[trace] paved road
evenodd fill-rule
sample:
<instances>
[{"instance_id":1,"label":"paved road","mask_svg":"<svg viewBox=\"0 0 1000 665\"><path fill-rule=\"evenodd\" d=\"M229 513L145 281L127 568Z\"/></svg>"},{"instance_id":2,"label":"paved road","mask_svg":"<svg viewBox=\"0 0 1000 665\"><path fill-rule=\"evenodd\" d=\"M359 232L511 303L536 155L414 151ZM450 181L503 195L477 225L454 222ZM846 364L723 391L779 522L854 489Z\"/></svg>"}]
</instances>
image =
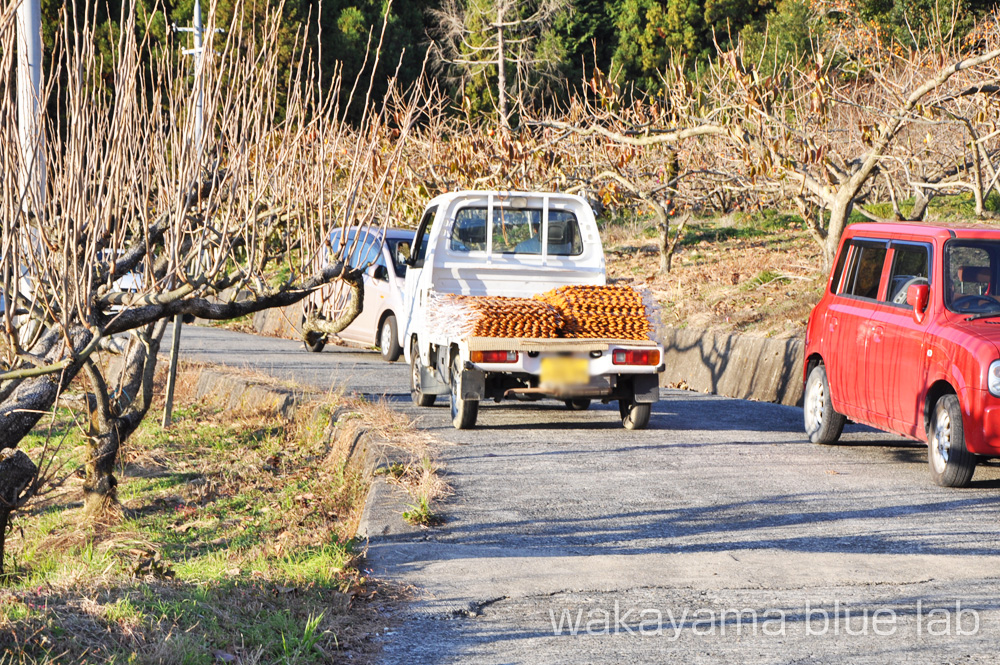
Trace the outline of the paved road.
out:
<instances>
[{"instance_id":1,"label":"paved road","mask_svg":"<svg viewBox=\"0 0 1000 665\"><path fill-rule=\"evenodd\" d=\"M790 662L887 663L993 662L1000 633L1000 465L980 466L971 489L949 490L930 485L924 447L858 426L848 425L842 445L810 445L802 434L800 409L669 390L655 407L649 431L623 431L611 406L572 413L549 403L484 406L477 430L462 433L450 429L446 408L416 409L408 404L406 366L384 364L376 354L335 349L312 355L290 342L187 327L184 332L185 357L246 366L324 388L342 382L357 392L388 395L446 442L439 454L456 495L443 507L446 525L429 531L395 531L371 541L370 564L378 576L413 586L419 599L384 638L384 663Z\"/></svg>"}]
</instances>

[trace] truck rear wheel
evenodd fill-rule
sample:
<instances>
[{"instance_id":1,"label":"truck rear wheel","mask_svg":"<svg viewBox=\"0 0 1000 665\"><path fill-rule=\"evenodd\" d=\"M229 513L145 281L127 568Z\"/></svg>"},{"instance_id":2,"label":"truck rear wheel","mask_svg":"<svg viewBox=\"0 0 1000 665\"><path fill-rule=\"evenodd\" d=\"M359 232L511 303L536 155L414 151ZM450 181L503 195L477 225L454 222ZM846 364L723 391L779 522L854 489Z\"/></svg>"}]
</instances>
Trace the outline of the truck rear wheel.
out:
<instances>
[{"instance_id":1,"label":"truck rear wheel","mask_svg":"<svg viewBox=\"0 0 1000 665\"><path fill-rule=\"evenodd\" d=\"M461 357L457 352L452 358L449 383L450 389L450 400L452 423L456 429L472 429L475 425L478 414L479 400L462 399L460 389L462 368Z\"/></svg>"},{"instance_id":2,"label":"truck rear wheel","mask_svg":"<svg viewBox=\"0 0 1000 665\"><path fill-rule=\"evenodd\" d=\"M411 372L410 389L412 402L419 406L424 407L433 406L437 395L423 392L421 378L422 366L419 353L419 348L415 336L411 343L411 360L410 358Z\"/></svg>"},{"instance_id":3,"label":"truck rear wheel","mask_svg":"<svg viewBox=\"0 0 1000 665\"><path fill-rule=\"evenodd\" d=\"M651 404L647 403L637 403L630 399L619 399L619 410L623 425L626 429L633 430L638 430L645 429L648 425L651 415Z\"/></svg>"}]
</instances>

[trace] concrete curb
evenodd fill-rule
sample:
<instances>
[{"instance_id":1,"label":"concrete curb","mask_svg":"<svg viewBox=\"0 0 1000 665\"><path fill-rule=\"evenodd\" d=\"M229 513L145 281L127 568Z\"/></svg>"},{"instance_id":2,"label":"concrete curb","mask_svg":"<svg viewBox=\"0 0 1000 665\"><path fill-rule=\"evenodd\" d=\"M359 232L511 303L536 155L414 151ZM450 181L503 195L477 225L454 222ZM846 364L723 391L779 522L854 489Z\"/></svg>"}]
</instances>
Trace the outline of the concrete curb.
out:
<instances>
[{"instance_id":1,"label":"concrete curb","mask_svg":"<svg viewBox=\"0 0 1000 665\"><path fill-rule=\"evenodd\" d=\"M377 477L371 483L356 533L357 538L369 540L382 537L412 533L420 530L420 527L409 524L403 519L402 515L412 501L410 495L402 488L392 484L383 478Z\"/></svg>"},{"instance_id":2,"label":"concrete curb","mask_svg":"<svg viewBox=\"0 0 1000 665\"><path fill-rule=\"evenodd\" d=\"M412 533L421 530L420 527L410 524L403 519L402 514L414 500L403 486L390 482L387 478L373 475L376 470L396 462L406 464L412 460L398 449L388 445L369 431L365 430L358 435L358 447L362 449L366 470L372 477L365 503L356 533L357 538L369 540L373 538Z\"/></svg>"},{"instance_id":3,"label":"concrete curb","mask_svg":"<svg viewBox=\"0 0 1000 665\"><path fill-rule=\"evenodd\" d=\"M291 418L304 396L313 392L304 389L298 390L255 381L239 374L203 366L182 370L182 377L193 384L196 399L212 404L228 411L243 408L262 408L271 410L285 418Z\"/></svg>"}]
</instances>

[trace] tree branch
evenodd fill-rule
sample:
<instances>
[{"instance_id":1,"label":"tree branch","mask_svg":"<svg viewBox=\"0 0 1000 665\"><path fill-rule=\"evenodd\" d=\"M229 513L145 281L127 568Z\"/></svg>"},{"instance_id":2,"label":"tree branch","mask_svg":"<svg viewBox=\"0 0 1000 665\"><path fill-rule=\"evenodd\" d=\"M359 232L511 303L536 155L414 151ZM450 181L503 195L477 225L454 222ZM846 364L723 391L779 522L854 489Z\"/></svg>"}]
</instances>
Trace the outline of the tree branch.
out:
<instances>
[{"instance_id":1,"label":"tree branch","mask_svg":"<svg viewBox=\"0 0 1000 665\"><path fill-rule=\"evenodd\" d=\"M661 130L657 132L650 130L645 130L643 136L639 137L612 131L598 125L593 125L587 128L581 128L569 123L551 120L543 121L529 121L525 124L535 127L561 129L585 137L596 134L620 143L633 146L648 146L673 143L677 143L684 140L701 136L731 136L730 130L722 126L711 125L675 130Z\"/></svg>"}]
</instances>

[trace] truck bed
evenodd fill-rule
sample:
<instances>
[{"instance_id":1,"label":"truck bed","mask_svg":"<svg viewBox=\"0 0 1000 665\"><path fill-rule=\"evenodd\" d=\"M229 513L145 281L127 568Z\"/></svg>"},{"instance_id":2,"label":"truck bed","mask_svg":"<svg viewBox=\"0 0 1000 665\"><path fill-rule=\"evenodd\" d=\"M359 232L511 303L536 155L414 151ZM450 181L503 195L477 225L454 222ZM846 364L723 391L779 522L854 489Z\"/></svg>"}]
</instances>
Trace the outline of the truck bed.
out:
<instances>
[{"instance_id":1,"label":"truck bed","mask_svg":"<svg viewBox=\"0 0 1000 665\"><path fill-rule=\"evenodd\" d=\"M602 338L521 338L499 337L470 337L465 340L470 351L508 350L515 351L573 351L577 352L606 351L612 346L648 347L653 348L657 346L656 342L649 340L637 340Z\"/></svg>"}]
</instances>

